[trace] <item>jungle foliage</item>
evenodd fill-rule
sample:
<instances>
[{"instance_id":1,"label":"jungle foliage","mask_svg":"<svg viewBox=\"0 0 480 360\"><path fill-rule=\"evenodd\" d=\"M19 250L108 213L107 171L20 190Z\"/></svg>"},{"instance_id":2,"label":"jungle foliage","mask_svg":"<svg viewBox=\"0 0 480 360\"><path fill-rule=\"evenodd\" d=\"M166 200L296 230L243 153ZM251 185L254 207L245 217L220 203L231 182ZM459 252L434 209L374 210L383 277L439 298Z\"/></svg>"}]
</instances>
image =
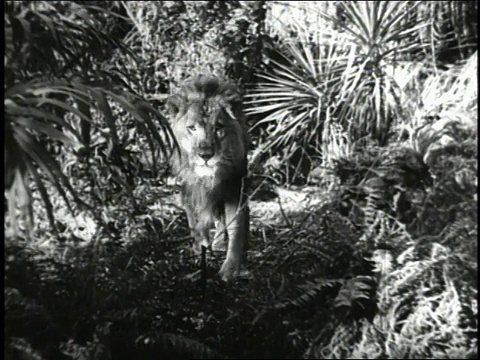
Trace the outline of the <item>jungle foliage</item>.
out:
<instances>
[{"instance_id":1,"label":"jungle foliage","mask_svg":"<svg viewBox=\"0 0 480 360\"><path fill-rule=\"evenodd\" d=\"M5 2L5 170L5 358L10 359L259 358L477 358L477 108L477 3L468 1L328 2L166 1L39 1ZM247 274L233 283L222 283L214 273L222 259L210 252L206 268L188 250L191 241L185 215L174 205L175 187L169 184L166 161L175 143L163 114L164 98L186 78L207 72L234 81L244 90L255 151L251 154L252 194L252 227ZM275 200L258 198L267 183ZM298 203L284 195L294 193L304 196Z\"/></svg>"}]
</instances>

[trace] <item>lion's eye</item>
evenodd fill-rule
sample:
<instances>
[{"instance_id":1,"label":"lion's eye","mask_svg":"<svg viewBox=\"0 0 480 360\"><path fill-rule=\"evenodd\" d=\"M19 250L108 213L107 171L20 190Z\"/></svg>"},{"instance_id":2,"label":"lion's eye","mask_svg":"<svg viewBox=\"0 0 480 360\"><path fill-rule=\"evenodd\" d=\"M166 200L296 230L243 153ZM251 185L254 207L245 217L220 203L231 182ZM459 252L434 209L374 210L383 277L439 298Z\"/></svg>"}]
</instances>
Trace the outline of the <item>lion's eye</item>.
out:
<instances>
[{"instance_id":1,"label":"lion's eye","mask_svg":"<svg viewBox=\"0 0 480 360\"><path fill-rule=\"evenodd\" d=\"M189 125L191 126L187 126L187 129L191 131L195 131L196 130L195 125Z\"/></svg>"},{"instance_id":2,"label":"lion's eye","mask_svg":"<svg viewBox=\"0 0 480 360\"><path fill-rule=\"evenodd\" d=\"M217 126L216 128L216 132L219 137L223 137L225 133L225 130L223 126Z\"/></svg>"}]
</instances>

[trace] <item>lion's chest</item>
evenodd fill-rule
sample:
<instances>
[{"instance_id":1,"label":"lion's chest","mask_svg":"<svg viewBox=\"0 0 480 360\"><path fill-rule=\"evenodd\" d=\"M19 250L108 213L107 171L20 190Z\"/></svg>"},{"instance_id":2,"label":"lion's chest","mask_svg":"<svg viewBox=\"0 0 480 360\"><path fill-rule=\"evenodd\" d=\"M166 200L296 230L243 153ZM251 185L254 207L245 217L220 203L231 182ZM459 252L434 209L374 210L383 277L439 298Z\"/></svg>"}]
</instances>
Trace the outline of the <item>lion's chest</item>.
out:
<instances>
[{"instance_id":1,"label":"lion's chest","mask_svg":"<svg viewBox=\"0 0 480 360\"><path fill-rule=\"evenodd\" d=\"M216 177L214 172L208 171L204 169L198 169L194 176L189 177L183 184L183 198L191 209L194 210L197 215L207 216L208 221L213 221L214 218L218 218L223 207L223 190L219 181Z\"/></svg>"},{"instance_id":2,"label":"lion's chest","mask_svg":"<svg viewBox=\"0 0 480 360\"><path fill-rule=\"evenodd\" d=\"M216 169L216 168L208 166L194 166L193 168L193 172L194 176L198 178L200 180L207 183L207 184L211 182L213 183L215 179Z\"/></svg>"}]
</instances>

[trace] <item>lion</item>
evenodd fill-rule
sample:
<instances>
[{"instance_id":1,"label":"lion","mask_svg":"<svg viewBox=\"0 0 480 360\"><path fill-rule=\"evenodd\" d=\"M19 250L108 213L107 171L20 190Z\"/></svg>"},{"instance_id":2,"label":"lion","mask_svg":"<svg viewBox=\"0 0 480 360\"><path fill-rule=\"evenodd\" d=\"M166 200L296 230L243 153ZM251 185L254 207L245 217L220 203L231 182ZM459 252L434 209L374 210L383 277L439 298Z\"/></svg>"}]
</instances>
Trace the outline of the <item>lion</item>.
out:
<instances>
[{"instance_id":1,"label":"lion","mask_svg":"<svg viewBox=\"0 0 480 360\"><path fill-rule=\"evenodd\" d=\"M178 92L168 98L167 103L171 128L179 146L171 158L172 173L180 184L182 205L186 213L188 222L194 242L194 249L197 254L202 248L217 247L227 243L226 257L219 272L224 281L237 277L246 257L246 249L249 233L249 212L247 198L244 187L247 174L247 152L251 146L242 105L242 97L234 85L212 77L199 77L184 84ZM213 244L209 235L212 228L216 228Z\"/></svg>"}]
</instances>

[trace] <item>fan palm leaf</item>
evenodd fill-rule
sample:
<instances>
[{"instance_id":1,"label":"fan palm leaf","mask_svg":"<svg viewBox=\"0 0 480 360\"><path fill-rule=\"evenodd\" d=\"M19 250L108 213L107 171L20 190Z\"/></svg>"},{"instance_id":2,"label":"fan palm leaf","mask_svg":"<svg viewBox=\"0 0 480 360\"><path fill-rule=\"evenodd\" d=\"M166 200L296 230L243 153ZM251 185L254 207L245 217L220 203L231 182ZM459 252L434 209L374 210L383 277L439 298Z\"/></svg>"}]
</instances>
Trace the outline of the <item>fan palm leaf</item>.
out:
<instances>
[{"instance_id":1,"label":"fan palm leaf","mask_svg":"<svg viewBox=\"0 0 480 360\"><path fill-rule=\"evenodd\" d=\"M295 136L302 138L301 143L304 148L311 146L308 142L320 134L312 134L312 130L321 131L326 112L330 112L335 119L344 126L352 140L363 138L366 134L383 143L393 122L403 117L405 112L402 106L402 90L386 70L411 53L426 48L424 44L412 41L413 35L428 24L428 20L417 17L409 17L408 14L416 11L418 4L409 1L399 2L352 2L340 2L338 6L345 17L343 21L325 13L319 13L339 31L333 31L328 27L323 27L312 40L311 34L302 34L302 28L298 31L300 40L296 43L287 43L280 49L282 62L269 58L270 70L258 75L261 80L256 88L248 96L252 99L247 113L261 117L255 127L270 127L271 136L265 150L274 149L294 137L292 131L294 124L302 124L294 129ZM312 122L307 126L302 126L304 122Z\"/></svg>"},{"instance_id":2,"label":"fan palm leaf","mask_svg":"<svg viewBox=\"0 0 480 360\"><path fill-rule=\"evenodd\" d=\"M133 80L120 70L104 69L101 62L115 51L128 55L128 51L120 41L110 37L102 20L107 16L122 17L108 8L98 6L96 2L81 4L73 2L42 2L23 3L7 2L5 6L6 33L5 78L5 188L8 201L8 216L14 231L18 233L17 220L17 206L30 224L32 219L31 185L33 181L45 205L45 209L51 225L55 228L53 210L47 183L52 185L72 211L72 205L90 208L71 185L60 164L48 149L47 144L54 141L70 147L89 149L90 131L95 123L92 116L101 119L109 130L108 134L104 134L112 144L114 149L120 145L117 123L112 106L123 108L138 124L152 151L157 143L166 157L173 144L170 128L160 113L126 84ZM165 135L159 133L157 124Z\"/></svg>"},{"instance_id":3,"label":"fan palm leaf","mask_svg":"<svg viewBox=\"0 0 480 360\"><path fill-rule=\"evenodd\" d=\"M368 134L381 142L385 141L385 135L389 130L393 120L400 118L404 112L400 100L402 95L400 86L386 72L387 66L395 66L397 62L407 58L410 53L425 49L425 44L413 41L413 35L429 24L427 19L407 16L417 9L418 3L408 1L394 2L347 1L337 4L345 18L344 22L327 14L321 14L326 19L334 23L336 27L344 31L340 35L350 49L349 57L344 66L340 82L331 85L329 92L332 97L339 99L336 115L342 124L349 124L349 134L357 139Z\"/></svg>"}]
</instances>

